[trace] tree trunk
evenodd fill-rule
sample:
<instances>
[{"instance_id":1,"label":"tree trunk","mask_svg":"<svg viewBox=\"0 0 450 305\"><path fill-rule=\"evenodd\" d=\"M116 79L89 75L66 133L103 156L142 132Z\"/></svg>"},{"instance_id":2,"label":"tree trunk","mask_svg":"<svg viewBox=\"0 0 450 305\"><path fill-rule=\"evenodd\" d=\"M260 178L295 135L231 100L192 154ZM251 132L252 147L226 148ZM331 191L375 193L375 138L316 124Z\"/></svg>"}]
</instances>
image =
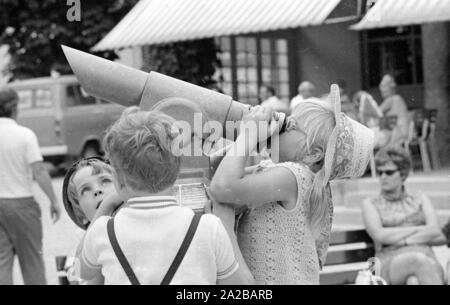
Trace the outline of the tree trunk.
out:
<instances>
[{"instance_id":1,"label":"tree trunk","mask_svg":"<svg viewBox=\"0 0 450 305\"><path fill-rule=\"evenodd\" d=\"M423 59L424 75L425 99L425 108L430 109L437 109L438 113L436 129L436 136L441 163L450 164L450 115L449 106L450 102L449 85L450 45L450 23L433 23L422 25L422 32Z\"/></svg>"}]
</instances>

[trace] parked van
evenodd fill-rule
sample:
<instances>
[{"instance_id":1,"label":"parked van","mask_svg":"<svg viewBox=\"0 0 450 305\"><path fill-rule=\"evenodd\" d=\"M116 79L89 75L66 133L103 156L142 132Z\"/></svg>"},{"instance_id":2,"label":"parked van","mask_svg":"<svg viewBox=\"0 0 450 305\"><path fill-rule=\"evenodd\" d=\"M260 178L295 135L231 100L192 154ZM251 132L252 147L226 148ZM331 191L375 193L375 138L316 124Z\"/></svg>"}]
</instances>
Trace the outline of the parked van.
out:
<instances>
[{"instance_id":1,"label":"parked van","mask_svg":"<svg viewBox=\"0 0 450 305\"><path fill-rule=\"evenodd\" d=\"M102 154L102 139L106 130L114 121L118 119L125 107L106 102L87 95L82 90L75 76L61 76L32 79L10 83L9 86L17 91L20 99L19 104L18 123L33 130L37 135L44 159L56 164L73 158L94 156Z\"/></svg>"}]
</instances>

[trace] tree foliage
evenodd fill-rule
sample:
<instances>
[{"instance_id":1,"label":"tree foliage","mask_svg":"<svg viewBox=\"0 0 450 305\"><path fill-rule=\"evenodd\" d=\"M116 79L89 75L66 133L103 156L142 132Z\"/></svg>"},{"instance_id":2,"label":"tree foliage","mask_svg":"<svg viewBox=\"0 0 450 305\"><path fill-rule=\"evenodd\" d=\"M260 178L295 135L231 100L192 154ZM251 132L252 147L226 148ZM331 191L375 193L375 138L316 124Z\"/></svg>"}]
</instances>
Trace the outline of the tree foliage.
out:
<instances>
[{"instance_id":1,"label":"tree foliage","mask_svg":"<svg viewBox=\"0 0 450 305\"><path fill-rule=\"evenodd\" d=\"M201 40L178 42L162 45L151 46L145 49L144 63L144 70L149 71L153 70L203 87L217 89L217 81L214 77L217 68L221 66L217 55L219 51L214 39L203 39Z\"/></svg>"},{"instance_id":2,"label":"tree foliage","mask_svg":"<svg viewBox=\"0 0 450 305\"><path fill-rule=\"evenodd\" d=\"M67 18L67 12L71 7L66 0L0 0L0 45L7 44L12 58L9 69L15 79L50 75L52 69L64 74L72 73L60 47L63 44L85 51L88 51L110 31L133 6L138 0L80 0L81 6L81 22L70 22ZM113 51L96 54L109 59L116 59L116 55Z\"/></svg>"},{"instance_id":3,"label":"tree foliage","mask_svg":"<svg viewBox=\"0 0 450 305\"><path fill-rule=\"evenodd\" d=\"M70 22L67 17L67 12L72 6L68 4L78 1L56 0L0 0L0 45L4 44L9 46L9 51L12 56L9 71L15 79L45 76L49 76L53 69L62 74L70 74L71 70L61 49L62 44L87 52L111 30L139 0L78 0L81 4L81 21ZM213 76L219 63L217 56L217 50L213 39L206 39L197 41L179 42L157 46L145 47L146 52L144 70L152 70L206 87L214 87L215 81ZM111 60L118 56L112 51L95 54Z\"/></svg>"}]
</instances>

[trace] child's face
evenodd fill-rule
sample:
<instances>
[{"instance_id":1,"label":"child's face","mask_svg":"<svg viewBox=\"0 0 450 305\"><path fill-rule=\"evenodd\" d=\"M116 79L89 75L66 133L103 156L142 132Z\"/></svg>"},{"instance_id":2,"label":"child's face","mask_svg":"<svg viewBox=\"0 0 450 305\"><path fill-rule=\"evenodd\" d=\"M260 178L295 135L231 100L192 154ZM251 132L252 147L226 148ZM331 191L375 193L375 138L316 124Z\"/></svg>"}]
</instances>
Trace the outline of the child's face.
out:
<instances>
[{"instance_id":1,"label":"child's face","mask_svg":"<svg viewBox=\"0 0 450 305\"><path fill-rule=\"evenodd\" d=\"M79 205L89 221L92 220L97 210L100 206L104 198L115 191L112 174L104 171L96 175L92 175L93 168L89 166L90 167L85 167L76 172L73 178L73 182L77 195Z\"/></svg>"},{"instance_id":2,"label":"child's face","mask_svg":"<svg viewBox=\"0 0 450 305\"><path fill-rule=\"evenodd\" d=\"M281 134L279 138L279 156L280 162L296 161L298 159L302 159L306 154L306 134L294 126L296 124L288 124L287 131ZM291 117L288 119L293 122L296 120Z\"/></svg>"}]
</instances>

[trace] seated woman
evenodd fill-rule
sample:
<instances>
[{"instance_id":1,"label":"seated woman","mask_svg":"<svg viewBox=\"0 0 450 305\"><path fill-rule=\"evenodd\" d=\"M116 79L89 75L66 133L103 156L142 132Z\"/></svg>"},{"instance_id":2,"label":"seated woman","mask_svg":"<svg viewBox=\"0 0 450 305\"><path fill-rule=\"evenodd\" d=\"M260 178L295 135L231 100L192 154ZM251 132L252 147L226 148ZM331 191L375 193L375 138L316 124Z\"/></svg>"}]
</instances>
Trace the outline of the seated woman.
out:
<instances>
[{"instance_id":1,"label":"seated woman","mask_svg":"<svg viewBox=\"0 0 450 305\"><path fill-rule=\"evenodd\" d=\"M363 204L363 218L367 231L374 241L376 246L376 255L381 261L381 276L389 283L394 285L411 284L444 284L444 279L443 271L430 246L435 244L439 244L439 240L442 235L434 209L428 198L422 194L417 195L409 194L405 189L404 183L408 176L411 166L411 161L406 152L398 148L384 148L378 152L375 158L377 170L381 185L381 194L376 197L367 199Z\"/></svg>"}]
</instances>

